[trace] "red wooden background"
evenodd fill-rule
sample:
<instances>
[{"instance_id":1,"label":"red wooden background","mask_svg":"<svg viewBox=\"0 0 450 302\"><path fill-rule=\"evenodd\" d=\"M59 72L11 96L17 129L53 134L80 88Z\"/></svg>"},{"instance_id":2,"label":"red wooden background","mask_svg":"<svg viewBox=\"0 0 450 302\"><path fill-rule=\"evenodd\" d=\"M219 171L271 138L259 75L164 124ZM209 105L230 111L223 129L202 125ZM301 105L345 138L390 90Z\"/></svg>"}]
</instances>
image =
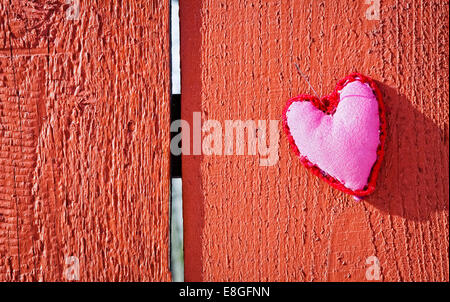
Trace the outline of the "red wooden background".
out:
<instances>
[{"instance_id":1,"label":"red wooden background","mask_svg":"<svg viewBox=\"0 0 450 302\"><path fill-rule=\"evenodd\" d=\"M296 72L293 62L298 62L319 94L328 94L338 80L354 70L377 79L387 106L388 131L386 154L375 194L358 204L306 172L289 148L286 138L280 135L278 164L261 168L258 156L183 156L183 171L186 280L221 281L363 281L369 266L366 261L371 255L380 259L381 281L449 281L449 180L449 81L448 0L382 0L380 20L367 20L365 0L325 1L181 0L182 117L192 125L193 112L202 112L203 119L228 120L279 120L286 99L310 89ZM169 281L169 108L170 88L169 1L82 1L77 20L67 20L65 1L1 0L0 13L0 281L66 281L67 257L74 256L80 260L80 281Z\"/></svg>"},{"instance_id":2,"label":"red wooden background","mask_svg":"<svg viewBox=\"0 0 450 302\"><path fill-rule=\"evenodd\" d=\"M319 94L329 94L339 79L354 71L373 77L381 88L387 109L388 132L385 158L375 193L364 201L357 203L350 197L333 189L305 170L289 148L287 138L281 134L279 145L279 163L271 167L260 167L258 156L183 156L183 188L185 240L185 278L192 281L366 281L367 261L370 256L379 258L382 281L449 281L449 226L448 222L449 186L449 70L449 1L381 0L380 20L368 20L365 13L370 6L362 0L328 1L193 0L180 2L182 90L182 118L191 122L193 111L201 112L203 119L215 119L223 125L225 120L261 120L280 119L284 104L290 97L310 91L306 83L296 72L293 62L300 65Z\"/></svg>"},{"instance_id":3,"label":"red wooden background","mask_svg":"<svg viewBox=\"0 0 450 302\"><path fill-rule=\"evenodd\" d=\"M79 277L81 281L165 281L170 279L169 264L169 132L170 70L169 1L80 1L79 16L72 14L75 20L67 19L67 11L75 13L64 1L43 1L1 0L0 8L0 281L21 280L67 281L66 258L73 256L79 258Z\"/></svg>"}]
</instances>

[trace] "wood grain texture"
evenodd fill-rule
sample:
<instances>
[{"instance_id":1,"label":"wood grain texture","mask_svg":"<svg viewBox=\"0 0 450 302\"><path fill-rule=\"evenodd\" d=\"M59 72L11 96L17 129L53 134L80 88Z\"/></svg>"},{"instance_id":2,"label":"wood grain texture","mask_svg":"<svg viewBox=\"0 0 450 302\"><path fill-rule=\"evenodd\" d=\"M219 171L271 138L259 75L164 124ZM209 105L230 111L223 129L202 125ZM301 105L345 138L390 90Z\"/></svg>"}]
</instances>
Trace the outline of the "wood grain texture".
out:
<instances>
[{"instance_id":1,"label":"wood grain texture","mask_svg":"<svg viewBox=\"0 0 450 302\"><path fill-rule=\"evenodd\" d=\"M66 281L66 257L75 256L80 260L80 281L166 281L170 279L169 264L169 135L170 68L169 1L80 1L79 15L73 20L67 19L66 13L71 7L64 1L43 1L1 0L0 8L0 281Z\"/></svg>"},{"instance_id":2,"label":"wood grain texture","mask_svg":"<svg viewBox=\"0 0 450 302\"><path fill-rule=\"evenodd\" d=\"M449 134L449 16L449 2L438 0L382 0L380 20L368 20L364 15L369 6L363 0L323 1L196 0L180 2L182 85L182 118L192 120L192 111L201 111L203 120L214 119L224 124L225 120L261 120L280 119L284 104L291 96L311 92L304 80L295 72L294 61L300 65L319 94L324 95L332 91L337 81L352 72L360 72L374 78L381 88L386 106L388 130L385 157L375 193L362 202L356 202L350 197L333 189L306 171L290 149L286 137L281 135L279 146L280 161L272 167L260 167L258 156L183 156L185 246L185 280L229 281L366 281L367 257L375 256L380 260L381 281L449 281L449 275Z\"/></svg>"}]
</instances>

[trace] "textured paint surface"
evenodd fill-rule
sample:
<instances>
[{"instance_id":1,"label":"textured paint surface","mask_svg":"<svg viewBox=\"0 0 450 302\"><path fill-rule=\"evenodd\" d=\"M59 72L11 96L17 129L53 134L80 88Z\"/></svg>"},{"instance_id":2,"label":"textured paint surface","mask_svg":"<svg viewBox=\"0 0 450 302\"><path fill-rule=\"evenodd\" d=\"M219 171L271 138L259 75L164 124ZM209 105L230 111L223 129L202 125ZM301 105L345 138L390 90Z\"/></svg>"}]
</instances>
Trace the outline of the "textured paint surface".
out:
<instances>
[{"instance_id":1,"label":"textured paint surface","mask_svg":"<svg viewBox=\"0 0 450 302\"><path fill-rule=\"evenodd\" d=\"M385 100L388 128L385 160L382 166L375 193L362 202L356 202L350 197L333 189L305 170L289 148L287 138L281 135L278 164L271 167L260 167L258 156L183 156L183 170L186 280L200 280L343 281L366 281L367 258L375 255L380 261L381 281L449 281L449 226L448 222L449 184L449 77L448 1L381 0L380 20L368 20L365 13L369 6L363 0L315 1L194 0L180 2L182 85L182 113L184 120L192 120L192 111L201 111L203 119L215 119L223 124L225 120L280 119L283 106L288 99L300 93L313 93L297 73L293 63L298 62L319 95L330 94L337 81L351 72L360 72L376 79Z\"/></svg>"},{"instance_id":2,"label":"textured paint surface","mask_svg":"<svg viewBox=\"0 0 450 302\"><path fill-rule=\"evenodd\" d=\"M74 20L67 19L67 12L77 13L64 1L35 1L1 0L0 5L0 281L21 280L63 281L67 279L66 257L74 256L79 259L79 276L81 281L165 281L170 279L168 259L169 229L169 106L170 94L169 1L80 1L81 7Z\"/></svg>"}]
</instances>

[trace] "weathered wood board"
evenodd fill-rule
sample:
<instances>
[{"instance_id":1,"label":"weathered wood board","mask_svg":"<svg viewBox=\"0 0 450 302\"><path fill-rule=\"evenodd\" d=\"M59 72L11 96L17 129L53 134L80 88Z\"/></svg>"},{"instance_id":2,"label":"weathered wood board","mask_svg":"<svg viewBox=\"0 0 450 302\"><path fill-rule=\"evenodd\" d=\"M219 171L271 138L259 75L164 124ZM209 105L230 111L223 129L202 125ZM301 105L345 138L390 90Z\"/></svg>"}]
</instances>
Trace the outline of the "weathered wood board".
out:
<instances>
[{"instance_id":1,"label":"weathered wood board","mask_svg":"<svg viewBox=\"0 0 450 302\"><path fill-rule=\"evenodd\" d=\"M189 155L183 157L183 188L185 240L185 278L189 281L365 281L373 255L379 259L380 281L449 281L449 81L449 1L381 0L379 20L374 20L376 7L361 0L327 1L194 0L180 2L182 90L182 118L192 123L193 112L201 112L203 121L216 120L223 126L226 120L280 120L284 104L290 97L311 91L306 83L296 72L294 61L300 65L319 94L324 95L332 91L337 81L352 72L360 72L374 78L381 88L387 110L388 129L385 158L375 193L362 202L356 202L350 197L333 189L306 171L289 147L286 137L282 133L279 142L279 160L274 166L260 166L259 157L250 155L239 156Z\"/></svg>"},{"instance_id":2,"label":"weathered wood board","mask_svg":"<svg viewBox=\"0 0 450 302\"><path fill-rule=\"evenodd\" d=\"M2 0L0 4L0 281L61 281L76 279L84 281L169 281L169 186L170 60L169 1L68 1L44 1Z\"/></svg>"}]
</instances>

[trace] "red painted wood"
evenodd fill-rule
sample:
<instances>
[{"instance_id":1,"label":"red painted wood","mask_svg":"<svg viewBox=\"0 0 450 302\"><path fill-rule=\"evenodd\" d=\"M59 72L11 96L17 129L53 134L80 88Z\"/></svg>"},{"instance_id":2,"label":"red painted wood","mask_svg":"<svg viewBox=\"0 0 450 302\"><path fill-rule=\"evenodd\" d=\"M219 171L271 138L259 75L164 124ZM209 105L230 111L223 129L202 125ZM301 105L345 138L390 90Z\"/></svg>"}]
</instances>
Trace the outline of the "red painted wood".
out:
<instances>
[{"instance_id":1,"label":"red painted wood","mask_svg":"<svg viewBox=\"0 0 450 302\"><path fill-rule=\"evenodd\" d=\"M201 38L200 31L202 18L200 14L201 8L201 1L180 1L179 5L180 23L180 61L182 74L181 81L181 118L189 123L189 125L193 125L193 112L201 112ZM193 280L197 281L201 280L203 262L202 247L202 232L204 219L203 200L203 190L201 184L201 176L199 172L202 155L192 155L182 157L183 203L183 213L184 249L185 265L184 269L185 275L185 281L189 281ZM192 152L193 140L193 135L190 135L190 144ZM196 276L194 279L188 276Z\"/></svg>"},{"instance_id":2,"label":"red painted wood","mask_svg":"<svg viewBox=\"0 0 450 302\"><path fill-rule=\"evenodd\" d=\"M70 8L65 1L35 1L1 0L0 5L0 280L49 281L67 281L66 257L74 256L79 259L79 276L81 281L166 281L170 279L169 264L169 111L170 89L169 22L169 1L79 1L81 5L78 20L67 20L66 13Z\"/></svg>"},{"instance_id":3,"label":"red painted wood","mask_svg":"<svg viewBox=\"0 0 450 302\"><path fill-rule=\"evenodd\" d=\"M190 122L194 111L202 112L203 120L214 119L224 125L225 120L259 120L280 119L285 102L290 98L301 93L311 93L307 84L297 73L293 63L297 61L320 96L329 94L339 79L352 72L359 72L374 78L380 87L386 105L387 125L386 156L381 168L375 193L362 202L355 202L351 197L335 190L305 169L290 149L286 137L281 135L279 146L279 162L271 167L260 167L258 156L183 156L183 169L186 281L365 281L371 255L380 261L380 280L385 281L449 281L449 233L448 229L449 177L449 84L448 1L421 1L391 0L381 1L380 20L368 20L365 13L369 7L364 1L314 1L195 0L181 1L182 117Z\"/></svg>"}]
</instances>

